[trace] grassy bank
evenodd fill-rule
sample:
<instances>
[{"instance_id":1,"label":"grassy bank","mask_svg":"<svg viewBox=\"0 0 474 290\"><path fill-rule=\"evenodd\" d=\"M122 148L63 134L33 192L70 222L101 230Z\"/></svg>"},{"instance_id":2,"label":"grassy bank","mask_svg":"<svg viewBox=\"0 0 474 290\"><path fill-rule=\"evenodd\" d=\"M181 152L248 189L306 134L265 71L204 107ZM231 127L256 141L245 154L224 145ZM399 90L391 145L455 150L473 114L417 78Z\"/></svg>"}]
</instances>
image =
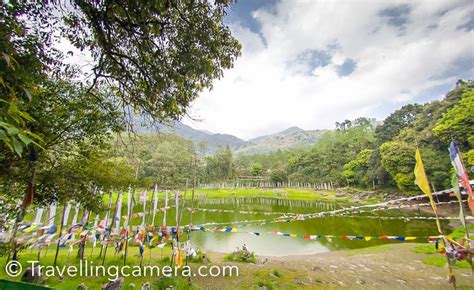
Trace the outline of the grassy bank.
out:
<instances>
[{"instance_id":1,"label":"grassy bank","mask_svg":"<svg viewBox=\"0 0 474 290\"><path fill-rule=\"evenodd\" d=\"M75 289L82 283L90 289L99 289L110 280L106 277L101 276L93 277L75 277L64 273L63 277L51 277L42 280L41 285L59 289ZM162 289L172 285L179 288L187 288L188 284L187 279L180 277L169 279L159 279L154 276L152 277L124 277L125 282L123 289L133 289L129 287L134 284L136 289L140 289L142 284L148 282L152 285L154 289ZM157 248L149 250L145 250L143 258L143 266L156 265L162 267L170 264L171 251L168 245L163 251ZM60 249L57 266L61 269L64 266L76 265L78 268L80 264L77 254L77 247L69 254L67 248ZM123 266L123 255L115 255L113 246L109 246L105 263L106 266L111 267L111 277L115 277L115 266L119 267ZM25 250L21 251L18 257L18 261L23 265L23 273L30 264L28 261L37 261L38 255L38 249L33 250ZM85 251L85 260L87 260L88 269L90 269L90 265L102 265L102 258L99 257L100 247L93 248L89 247ZM44 266L53 265L55 252L56 248L56 244L52 244L48 250L44 249L41 251L40 264ZM130 247L128 253L127 261L126 265L133 269L133 266L140 265L140 260L138 247ZM6 257L0 258L0 278L11 280L19 281L21 276L15 278L11 278L6 274L5 269ZM84 261L83 266L83 273L85 273L86 265ZM100 276L103 271L99 270Z\"/></svg>"}]
</instances>

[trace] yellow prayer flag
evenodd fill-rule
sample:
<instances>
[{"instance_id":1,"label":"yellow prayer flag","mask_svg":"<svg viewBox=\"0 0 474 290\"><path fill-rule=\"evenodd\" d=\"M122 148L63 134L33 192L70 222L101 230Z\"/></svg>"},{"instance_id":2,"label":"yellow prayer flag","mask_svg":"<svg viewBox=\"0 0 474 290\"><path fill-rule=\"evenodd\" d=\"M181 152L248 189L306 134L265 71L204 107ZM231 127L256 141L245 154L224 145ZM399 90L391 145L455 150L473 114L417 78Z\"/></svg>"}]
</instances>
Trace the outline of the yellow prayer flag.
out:
<instances>
[{"instance_id":1,"label":"yellow prayer flag","mask_svg":"<svg viewBox=\"0 0 474 290\"><path fill-rule=\"evenodd\" d=\"M421 156L419 149L417 147L416 151L415 156L416 163L414 171L415 177L415 183L428 197L430 201L432 207L436 216L436 221L439 232L442 234L442 232L440 224L437 213L436 205L434 202L428 179L426 174Z\"/></svg>"},{"instance_id":2,"label":"yellow prayer flag","mask_svg":"<svg viewBox=\"0 0 474 290\"><path fill-rule=\"evenodd\" d=\"M369 241L373 238L371 236L367 236L363 239L367 240L365 241Z\"/></svg>"},{"instance_id":3,"label":"yellow prayer flag","mask_svg":"<svg viewBox=\"0 0 474 290\"><path fill-rule=\"evenodd\" d=\"M427 196L431 198L432 194L430 188L427 176L426 175L421 156L419 149L417 147L415 156L416 162L414 173L415 175L415 183Z\"/></svg>"},{"instance_id":4,"label":"yellow prayer flag","mask_svg":"<svg viewBox=\"0 0 474 290\"><path fill-rule=\"evenodd\" d=\"M182 263L182 254L183 254L181 249L179 249L178 252L177 259L177 263L176 263L178 268L181 267Z\"/></svg>"},{"instance_id":5,"label":"yellow prayer flag","mask_svg":"<svg viewBox=\"0 0 474 290\"><path fill-rule=\"evenodd\" d=\"M405 237L405 241L414 240L417 238L415 237Z\"/></svg>"},{"instance_id":6,"label":"yellow prayer flag","mask_svg":"<svg viewBox=\"0 0 474 290\"><path fill-rule=\"evenodd\" d=\"M417 147L415 156L416 162L414 173L415 175L415 184L428 196L433 209L436 211L436 206L434 202L429 184L428 179L426 175L423 163L419 149Z\"/></svg>"}]
</instances>

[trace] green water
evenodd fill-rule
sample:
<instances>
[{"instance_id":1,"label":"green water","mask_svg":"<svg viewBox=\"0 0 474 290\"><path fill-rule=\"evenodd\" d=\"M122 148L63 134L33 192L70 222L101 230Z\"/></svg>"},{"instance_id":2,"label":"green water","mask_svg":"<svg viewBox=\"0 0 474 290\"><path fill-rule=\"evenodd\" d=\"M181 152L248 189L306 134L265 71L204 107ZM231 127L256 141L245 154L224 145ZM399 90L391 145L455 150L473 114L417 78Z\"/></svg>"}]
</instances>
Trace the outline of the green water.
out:
<instances>
[{"instance_id":1,"label":"green water","mask_svg":"<svg viewBox=\"0 0 474 290\"><path fill-rule=\"evenodd\" d=\"M285 223L274 223L262 225L252 224L238 228L238 233L212 232L191 232L191 242L205 251L224 252L231 252L237 247L241 247L244 243L258 255L275 256L311 254L344 249L353 249L388 243L400 243L399 241L375 240L368 241L362 240L347 240L335 238L329 240L322 238L315 240L306 240L302 238L305 234L342 236L343 235L366 236L381 236L385 235L402 236L428 236L437 234L435 220L390 220L338 217L333 216ZM227 199L211 199L195 201L195 208L209 208L242 211L311 213L333 210L344 206L329 202L309 201L299 201L265 198L229 198ZM230 226L233 222L247 220L272 219L279 215L247 214L197 211L193 213L193 224L198 225L213 222ZM418 212L388 210L376 213L381 216L421 216ZM171 209L167 213L168 225L175 225L175 211ZM271 235L272 230L292 234L298 234L298 238ZM180 225L189 225L190 213L187 209L183 214ZM260 232L261 236L255 236L247 232ZM426 239L418 239L413 242L426 242ZM448 223L443 221L444 227Z\"/></svg>"}]
</instances>

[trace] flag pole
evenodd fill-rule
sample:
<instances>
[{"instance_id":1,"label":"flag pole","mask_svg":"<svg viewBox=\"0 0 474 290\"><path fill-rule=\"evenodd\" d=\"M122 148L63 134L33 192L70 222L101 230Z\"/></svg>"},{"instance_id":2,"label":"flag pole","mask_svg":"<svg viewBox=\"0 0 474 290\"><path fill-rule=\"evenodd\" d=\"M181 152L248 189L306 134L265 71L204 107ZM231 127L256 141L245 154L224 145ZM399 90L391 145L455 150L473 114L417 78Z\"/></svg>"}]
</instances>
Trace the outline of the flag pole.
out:
<instances>
[{"instance_id":1,"label":"flag pole","mask_svg":"<svg viewBox=\"0 0 474 290\"><path fill-rule=\"evenodd\" d=\"M438 230L442 237L443 241L445 247L447 247L448 241L449 240L446 236L442 230L439 219L436 206L434 202L429 183L418 146L417 144L415 156L416 163L414 172L415 176L415 184L428 196L436 218L436 222ZM456 289L455 279L450 262L448 255L446 254L447 263L448 269L448 281L453 284L454 288Z\"/></svg>"},{"instance_id":2,"label":"flag pole","mask_svg":"<svg viewBox=\"0 0 474 290\"><path fill-rule=\"evenodd\" d=\"M194 161L193 180L192 187L191 206L190 219L188 232L187 233L187 240L189 247L190 245L190 236L192 225L192 218L194 207L194 197L195 193L196 177L196 156L194 156ZM186 266L188 265L189 253L187 253L186 256L185 264ZM189 277L189 281L191 281L191 277Z\"/></svg>"}]
</instances>

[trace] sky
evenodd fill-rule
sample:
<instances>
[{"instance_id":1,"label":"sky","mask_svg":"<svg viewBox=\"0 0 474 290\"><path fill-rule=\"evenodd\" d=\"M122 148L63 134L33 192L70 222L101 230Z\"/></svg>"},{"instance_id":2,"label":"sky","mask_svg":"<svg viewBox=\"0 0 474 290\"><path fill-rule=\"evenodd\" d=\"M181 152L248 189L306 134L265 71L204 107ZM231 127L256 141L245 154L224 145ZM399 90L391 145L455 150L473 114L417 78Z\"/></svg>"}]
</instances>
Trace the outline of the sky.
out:
<instances>
[{"instance_id":1,"label":"sky","mask_svg":"<svg viewBox=\"0 0 474 290\"><path fill-rule=\"evenodd\" d=\"M192 118L186 118L183 122L193 127L217 133L227 133L245 139L273 133L295 126L308 130L334 128L335 122L364 116L382 120L392 112L408 103L422 103L441 98L453 87L458 79L474 79L474 5L472 1L358 1L276 0L238 0L229 12L225 20L235 38L242 44L242 55L235 63L234 68L225 71L223 78L215 81L213 90L203 92L193 103L189 113Z\"/></svg>"}]
</instances>

